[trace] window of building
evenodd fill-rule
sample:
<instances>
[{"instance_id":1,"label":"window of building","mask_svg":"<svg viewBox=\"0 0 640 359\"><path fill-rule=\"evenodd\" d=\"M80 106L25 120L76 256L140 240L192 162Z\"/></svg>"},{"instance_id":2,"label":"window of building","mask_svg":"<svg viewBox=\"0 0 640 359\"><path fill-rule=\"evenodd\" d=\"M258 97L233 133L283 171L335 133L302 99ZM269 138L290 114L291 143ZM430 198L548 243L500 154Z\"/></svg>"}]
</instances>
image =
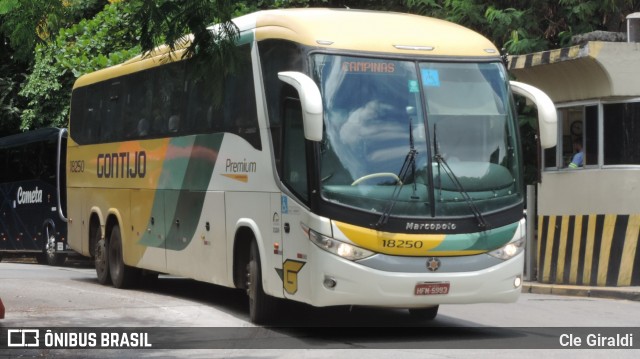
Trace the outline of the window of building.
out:
<instances>
[{"instance_id":1,"label":"window of building","mask_svg":"<svg viewBox=\"0 0 640 359\"><path fill-rule=\"evenodd\" d=\"M566 107L558 109L558 145L544 151L544 165L546 169L574 169L598 165L598 154L599 150L598 133L598 105L581 105L577 106Z\"/></svg>"},{"instance_id":2,"label":"window of building","mask_svg":"<svg viewBox=\"0 0 640 359\"><path fill-rule=\"evenodd\" d=\"M604 141L604 165L635 165L640 164L640 102L628 102L630 103L603 104L604 119L603 123Z\"/></svg>"}]
</instances>

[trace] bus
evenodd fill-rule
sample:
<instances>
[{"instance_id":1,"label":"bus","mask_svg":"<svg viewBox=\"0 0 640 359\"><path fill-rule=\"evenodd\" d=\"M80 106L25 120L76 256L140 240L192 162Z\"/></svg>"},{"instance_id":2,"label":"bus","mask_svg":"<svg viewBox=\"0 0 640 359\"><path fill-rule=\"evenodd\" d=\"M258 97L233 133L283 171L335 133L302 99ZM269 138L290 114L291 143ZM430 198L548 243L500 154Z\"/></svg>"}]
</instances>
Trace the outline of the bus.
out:
<instances>
[{"instance_id":1,"label":"bus","mask_svg":"<svg viewBox=\"0 0 640 359\"><path fill-rule=\"evenodd\" d=\"M0 166L4 169L0 173L0 192L1 206L0 229L0 259L4 256L34 256L40 264L63 265L67 255L74 252L68 247L66 219L64 215L66 196L66 170L65 172L67 130L56 128L43 128L36 130L0 138Z\"/></svg>"},{"instance_id":2,"label":"bus","mask_svg":"<svg viewBox=\"0 0 640 359\"><path fill-rule=\"evenodd\" d=\"M407 14L343 9L290 9L255 12L233 20L239 31L233 71L223 76L226 64L200 64L182 56L183 50L158 49L153 56L139 56L122 64L82 76L76 81L72 93L68 147L68 223L70 246L83 255L94 257L98 282L119 287L135 286L145 274L166 273L247 291L251 322L264 323L276 316L280 298L320 307L346 305L404 308L417 317L435 318L440 304L516 301L521 290L524 241L522 162L513 93L524 95L538 106L541 147L555 145L555 110L547 95L528 85L510 82L498 49L482 36L460 26L440 20Z\"/></svg>"}]
</instances>

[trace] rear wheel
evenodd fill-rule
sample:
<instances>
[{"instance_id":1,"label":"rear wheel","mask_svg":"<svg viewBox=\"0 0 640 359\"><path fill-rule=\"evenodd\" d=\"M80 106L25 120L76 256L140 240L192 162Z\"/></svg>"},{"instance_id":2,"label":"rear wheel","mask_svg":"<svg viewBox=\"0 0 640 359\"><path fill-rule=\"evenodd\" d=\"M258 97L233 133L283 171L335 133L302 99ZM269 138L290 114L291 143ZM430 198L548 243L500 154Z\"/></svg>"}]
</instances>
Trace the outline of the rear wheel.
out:
<instances>
[{"instance_id":1,"label":"rear wheel","mask_svg":"<svg viewBox=\"0 0 640 359\"><path fill-rule=\"evenodd\" d=\"M124 264L123 255L123 249L120 231L118 225L116 225L112 228L108 249L108 255L109 271L113 285L117 288L129 288L138 282L140 274L140 270L136 268L131 267Z\"/></svg>"},{"instance_id":2,"label":"rear wheel","mask_svg":"<svg viewBox=\"0 0 640 359\"><path fill-rule=\"evenodd\" d=\"M435 306L424 308L415 308L409 309L409 313L415 318L425 320L434 320L437 315L439 307L439 305L435 305Z\"/></svg>"},{"instance_id":3,"label":"rear wheel","mask_svg":"<svg viewBox=\"0 0 640 359\"><path fill-rule=\"evenodd\" d=\"M98 225L92 224L90 231L91 240L94 242L94 248L93 253L94 257L94 261L98 282L101 284L106 285L111 283L111 280L109 268L109 261L107 247L107 241L102 237L100 229Z\"/></svg>"},{"instance_id":4,"label":"rear wheel","mask_svg":"<svg viewBox=\"0 0 640 359\"><path fill-rule=\"evenodd\" d=\"M98 282L104 285L110 284L111 280L109 268L109 261L107 247L105 239L99 239L96 243L95 247L95 251L94 260Z\"/></svg>"},{"instance_id":5,"label":"rear wheel","mask_svg":"<svg viewBox=\"0 0 640 359\"><path fill-rule=\"evenodd\" d=\"M276 310L277 303L276 298L270 296L265 293L262 286L261 264L258 247L256 242L252 241L250 249L250 255L249 262L247 266L247 292L249 299L249 304L250 320L256 324L265 324L272 318Z\"/></svg>"}]
</instances>

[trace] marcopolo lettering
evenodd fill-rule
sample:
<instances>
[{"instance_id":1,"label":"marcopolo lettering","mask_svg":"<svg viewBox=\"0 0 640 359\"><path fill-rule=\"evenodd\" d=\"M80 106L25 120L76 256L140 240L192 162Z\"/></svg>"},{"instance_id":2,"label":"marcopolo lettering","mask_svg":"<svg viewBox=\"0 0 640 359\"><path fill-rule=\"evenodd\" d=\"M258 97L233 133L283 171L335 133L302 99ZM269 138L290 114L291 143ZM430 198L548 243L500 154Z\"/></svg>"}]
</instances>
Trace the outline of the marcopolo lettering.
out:
<instances>
[{"instance_id":1,"label":"marcopolo lettering","mask_svg":"<svg viewBox=\"0 0 640 359\"><path fill-rule=\"evenodd\" d=\"M455 230L457 226L453 223L423 223L407 222L405 229L411 231L435 230Z\"/></svg>"},{"instance_id":2,"label":"marcopolo lettering","mask_svg":"<svg viewBox=\"0 0 640 359\"><path fill-rule=\"evenodd\" d=\"M146 174L147 157L145 151L134 151L136 152L102 153L97 155L97 178L144 178Z\"/></svg>"},{"instance_id":3,"label":"marcopolo lettering","mask_svg":"<svg viewBox=\"0 0 640 359\"><path fill-rule=\"evenodd\" d=\"M43 201L42 199L43 195L42 190L36 186L33 190L29 191L25 190L20 186L17 192L17 204L29 204L42 203Z\"/></svg>"}]
</instances>

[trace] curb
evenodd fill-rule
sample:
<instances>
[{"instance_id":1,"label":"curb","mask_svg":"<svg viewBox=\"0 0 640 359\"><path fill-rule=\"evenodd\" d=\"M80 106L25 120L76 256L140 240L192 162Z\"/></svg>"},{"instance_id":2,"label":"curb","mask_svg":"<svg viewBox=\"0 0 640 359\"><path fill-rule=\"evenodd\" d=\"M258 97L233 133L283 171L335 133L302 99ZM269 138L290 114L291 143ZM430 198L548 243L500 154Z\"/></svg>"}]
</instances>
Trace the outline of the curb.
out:
<instances>
[{"instance_id":1,"label":"curb","mask_svg":"<svg viewBox=\"0 0 640 359\"><path fill-rule=\"evenodd\" d=\"M548 284L529 282L524 282L522 289L522 293L528 293L539 294L573 296L593 298L622 299L620 300L640 301L640 287L602 287L584 286L568 285Z\"/></svg>"}]
</instances>

